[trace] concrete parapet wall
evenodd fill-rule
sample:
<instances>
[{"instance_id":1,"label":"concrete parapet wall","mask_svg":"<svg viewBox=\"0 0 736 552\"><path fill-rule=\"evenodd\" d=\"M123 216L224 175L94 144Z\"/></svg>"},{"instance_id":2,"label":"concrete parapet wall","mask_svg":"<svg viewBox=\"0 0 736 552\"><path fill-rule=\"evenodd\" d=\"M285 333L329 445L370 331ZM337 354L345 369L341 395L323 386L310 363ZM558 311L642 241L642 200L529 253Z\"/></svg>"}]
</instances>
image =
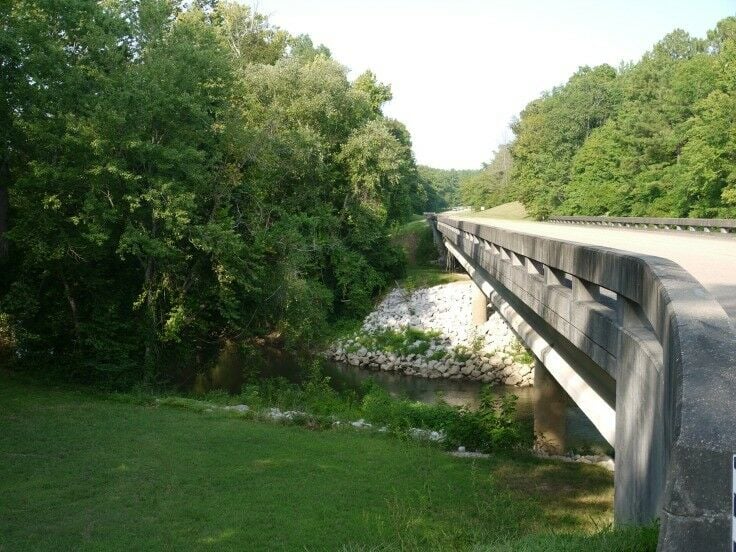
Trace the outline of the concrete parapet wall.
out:
<instances>
[{"instance_id":1,"label":"concrete parapet wall","mask_svg":"<svg viewBox=\"0 0 736 552\"><path fill-rule=\"evenodd\" d=\"M606 226L640 228L695 231L728 233L736 231L736 219L713 219L691 218L666 218L644 217L602 217L580 216L552 216L546 219L550 222L570 224L582 224Z\"/></svg>"},{"instance_id":2,"label":"concrete parapet wall","mask_svg":"<svg viewBox=\"0 0 736 552\"><path fill-rule=\"evenodd\" d=\"M517 301L593 362L598 369L615 380L616 523L645 522L657 516L661 519L660 548L664 550L723 550L731 548L731 456L736 450L736 333L722 307L688 272L669 260L530 235L443 216L427 216L458 257L479 270L506 299Z\"/></svg>"}]
</instances>

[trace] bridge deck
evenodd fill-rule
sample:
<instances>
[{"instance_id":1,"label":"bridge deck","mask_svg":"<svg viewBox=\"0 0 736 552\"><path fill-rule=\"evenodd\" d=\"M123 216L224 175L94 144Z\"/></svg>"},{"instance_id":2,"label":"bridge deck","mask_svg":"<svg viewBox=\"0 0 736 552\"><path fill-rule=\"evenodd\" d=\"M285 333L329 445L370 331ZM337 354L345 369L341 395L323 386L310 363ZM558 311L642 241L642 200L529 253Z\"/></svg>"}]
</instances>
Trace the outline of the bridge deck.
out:
<instances>
[{"instance_id":1,"label":"bridge deck","mask_svg":"<svg viewBox=\"0 0 736 552\"><path fill-rule=\"evenodd\" d=\"M622 228L579 226L551 223L497 219L452 213L452 218L550 238L619 249L637 254L651 255L666 258L676 262L701 282L704 287L709 290L724 309L734 324L736 324L736 236L687 232L685 231L641 230Z\"/></svg>"}]
</instances>

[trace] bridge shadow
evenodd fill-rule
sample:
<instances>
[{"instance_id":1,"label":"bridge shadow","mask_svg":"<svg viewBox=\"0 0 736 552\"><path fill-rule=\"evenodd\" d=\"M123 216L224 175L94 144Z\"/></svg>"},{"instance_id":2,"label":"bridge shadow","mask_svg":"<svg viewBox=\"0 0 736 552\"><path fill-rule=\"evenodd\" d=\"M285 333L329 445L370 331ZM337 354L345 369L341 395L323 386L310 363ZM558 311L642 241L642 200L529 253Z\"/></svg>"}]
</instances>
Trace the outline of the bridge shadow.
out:
<instances>
[{"instance_id":1,"label":"bridge shadow","mask_svg":"<svg viewBox=\"0 0 736 552\"><path fill-rule=\"evenodd\" d=\"M572 531L595 531L607 526L613 522L613 474L598 466L556 461L544 461L531 457L525 460L516 456L512 459L501 459L493 468L494 480L517 496L532 500L543 510L545 520L540 520L541 528L550 525Z\"/></svg>"}]
</instances>

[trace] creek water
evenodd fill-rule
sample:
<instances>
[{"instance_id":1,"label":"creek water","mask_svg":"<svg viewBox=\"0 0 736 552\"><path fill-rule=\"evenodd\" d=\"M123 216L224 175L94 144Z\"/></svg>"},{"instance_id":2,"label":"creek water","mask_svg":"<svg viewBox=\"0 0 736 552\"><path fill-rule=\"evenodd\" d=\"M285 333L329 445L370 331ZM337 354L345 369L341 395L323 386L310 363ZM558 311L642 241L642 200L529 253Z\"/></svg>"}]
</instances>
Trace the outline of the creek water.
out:
<instances>
[{"instance_id":1,"label":"creek water","mask_svg":"<svg viewBox=\"0 0 736 552\"><path fill-rule=\"evenodd\" d=\"M369 378L396 397L403 397L431 404L442 400L454 406L473 408L478 406L482 384L476 381L444 379L430 379L380 371L373 371L341 363L326 363L325 370L339 388L359 388ZM584 452L612 455L613 450L575 403L568 396L566 411L566 444L568 449ZM533 409L534 391L533 387L493 386L490 391L497 396L512 394L518 396L516 414L519 421L532 426L534 415Z\"/></svg>"},{"instance_id":2,"label":"creek water","mask_svg":"<svg viewBox=\"0 0 736 552\"><path fill-rule=\"evenodd\" d=\"M320 364L324 373L330 377L331 385L338 391L361 390L369 379L388 391L391 395L431 404L442 400L454 406L473 408L478 406L482 384L475 381L456 379L429 379L382 371L373 371L351 365L322 360ZM284 353L278 349L264 349L258 366L254 366L239 354L236 346L223 351L216 368L210 376L218 388L227 388L232 392L239 392L245 367L250 366L255 370L250 375L262 378L281 377L298 384L309 375L308 365L312 362ZM579 408L568 397L566 411L566 445L569 450L599 454L612 454L613 450ZM532 387L521 388L510 386L493 386L490 391L499 396L513 394L518 397L516 415L518 420L526 425L533 426L534 412L534 391Z\"/></svg>"}]
</instances>

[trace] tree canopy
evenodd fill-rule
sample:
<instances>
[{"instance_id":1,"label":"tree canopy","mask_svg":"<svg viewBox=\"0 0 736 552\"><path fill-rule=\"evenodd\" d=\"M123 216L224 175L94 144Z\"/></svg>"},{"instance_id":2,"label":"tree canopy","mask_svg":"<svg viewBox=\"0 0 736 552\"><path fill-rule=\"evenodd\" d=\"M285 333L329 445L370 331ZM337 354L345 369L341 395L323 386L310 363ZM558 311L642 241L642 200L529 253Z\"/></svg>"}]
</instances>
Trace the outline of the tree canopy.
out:
<instances>
[{"instance_id":1,"label":"tree canopy","mask_svg":"<svg viewBox=\"0 0 736 552\"><path fill-rule=\"evenodd\" d=\"M247 341L275 335L287 346L306 346L320 337L330 319L364 314L374 296L403 271L403 254L389 242L389 230L425 204L407 129L382 114L381 107L391 96L390 89L369 72L350 82L346 69L306 36L290 36L244 5L222 2L195 2L186 7L174 0L20 0L0 5L1 121L4 130L0 153L0 321L13 340L18 356L28 364L49 361L80 377L125 380L182 379L207 365L225 340Z\"/></svg>"},{"instance_id":2,"label":"tree canopy","mask_svg":"<svg viewBox=\"0 0 736 552\"><path fill-rule=\"evenodd\" d=\"M480 171L474 170L441 169L420 165L418 169L421 187L424 191L425 203L417 212L439 212L462 204L465 200L459 192L464 182L475 175Z\"/></svg>"},{"instance_id":3,"label":"tree canopy","mask_svg":"<svg viewBox=\"0 0 736 552\"><path fill-rule=\"evenodd\" d=\"M499 152L475 183L467 182L463 198L474 205L487 207L518 198L532 215L540 219L552 214L644 216L736 217L736 121L734 114L736 103L736 17L720 21L705 39L695 38L680 30L673 31L656 44L639 62L614 68L607 65L580 68L564 85L555 88L528 104L511 126L516 136L509 146L512 169L501 178L497 178L499 161Z\"/></svg>"}]
</instances>

